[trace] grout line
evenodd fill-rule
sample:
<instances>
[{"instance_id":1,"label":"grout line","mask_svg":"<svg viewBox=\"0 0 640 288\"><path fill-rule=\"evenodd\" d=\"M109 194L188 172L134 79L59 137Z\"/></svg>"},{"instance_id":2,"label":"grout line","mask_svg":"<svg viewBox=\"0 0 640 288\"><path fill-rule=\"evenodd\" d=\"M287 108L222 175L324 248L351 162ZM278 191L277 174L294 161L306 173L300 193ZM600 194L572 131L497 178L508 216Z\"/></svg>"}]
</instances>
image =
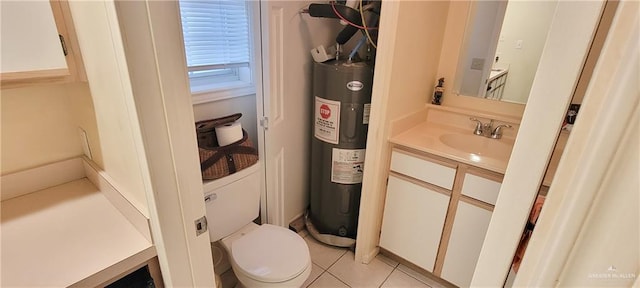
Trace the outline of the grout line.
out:
<instances>
[{"instance_id":1,"label":"grout line","mask_svg":"<svg viewBox=\"0 0 640 288\"><path fill-rule=\"evenodd\" d=\"M326 270L323 269L323 272L319 273L321 274L317 276L319 277L317 277L306 286L304 286L306 287L304 288L309 287L315 282L325 273L326 273ZM318 267L320 267L319 265Z\"/></svg>"},{"instance_id":2,"label":"grout line","mask_svg":"<svg viewBox=\"0 0 640 288\"><path fill-rule=\"evenodd\" d=\"M427 286L431 288L435 288L434 287L418 278L402 270L403 269L397 269L401 272ZM406 266L403 267L405 267L410 270L411 270L417 274L419 274L418 272L413 270L410 268ZM399 265L398 265L398 268L401 266ZM421 275L421 276L426 277L426 276ZM433 279L432 281L434 281Z\"/></svg>"},{"instance_id":3,"label":"grout line","mask_svg":"<svg viewBox=\"0 0 640 288\"><path fill-rule=\"evenodd\" d=\"M351 286L337 276L332 274L330 271L326 270L325 272L337 279L348 287L352 288L351 287Z\"/></svg>"},{"instance_id":4,"label":"grout line","mask_svg":"<svg viewBox=\"0 0 640 288\"><path fill-rule=\"evenodd\" d=\"M343 257L347 254L348 250L344 250L342 255L341 255L330 265L329 266L326 270L327 271L334 265Z\"/></svg>"},{"instance_id":5,"label":"grout line","mask_svg":"<svg viewBox=\"0 0 640 288\"><path fill-rule=\"evenodd\" d=\"M383 259L378 258L378 256L374 257L375 260L377 258L381 262L388 265L389 266L395 269L400 265L399 262L395 261L381 254L377 254L380 255L382 255L382 257L384 257L389 260L392 261L396 262L396 264L394 265L389 264L391 263L386 263L388 262L381 260Z\"/></svg>"},{"instance_id":6,"label":"grout line","mask_svg":"<svg viewBox=\"0 0 640 288\"><path fill-rule=\"evenodd\" d=\"M382 287L389 278L397 268L393 268L390 274L389 272L389 276L388 274L387 276L378 287Z\"/></svg>"}]
</instances>

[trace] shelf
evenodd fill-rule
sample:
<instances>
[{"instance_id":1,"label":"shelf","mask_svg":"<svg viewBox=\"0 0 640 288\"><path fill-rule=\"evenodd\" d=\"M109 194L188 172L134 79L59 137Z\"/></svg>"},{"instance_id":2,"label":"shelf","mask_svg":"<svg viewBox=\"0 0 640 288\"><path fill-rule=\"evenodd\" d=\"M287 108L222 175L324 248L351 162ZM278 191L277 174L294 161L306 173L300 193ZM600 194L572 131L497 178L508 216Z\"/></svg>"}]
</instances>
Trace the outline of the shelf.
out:
<instances>
[{"instance_id":1,"label":"shelf","mask_svg":"<svg viewBox=\"0 0 640 288\"><path fill-rule=\"evenodd\" d=\"M155 248L111 203L87 178L83 178L7 200L1 202L1 217L2 279L1 286L5 287L46 286L50 287L85 286L94 286L113 278L137 265L156 256Z\"/></svg>"}]
</instances>

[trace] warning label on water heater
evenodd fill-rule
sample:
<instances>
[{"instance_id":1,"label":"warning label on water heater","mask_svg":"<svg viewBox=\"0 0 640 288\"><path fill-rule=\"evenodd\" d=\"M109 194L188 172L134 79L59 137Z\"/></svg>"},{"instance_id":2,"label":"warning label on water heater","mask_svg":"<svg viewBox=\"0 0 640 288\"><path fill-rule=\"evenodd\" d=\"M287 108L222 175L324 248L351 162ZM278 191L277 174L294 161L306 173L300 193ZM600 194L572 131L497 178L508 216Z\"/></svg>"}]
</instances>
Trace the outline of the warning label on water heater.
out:
<instances>
[{"instance_id":1,"label":"warning label on water heater","mask_svg":"<svg viewBox=\"0 0 640 288\"><path fill-rule=\"evenodd\" d=\"M355 184L362 183L365 154L365 149L343 149L333 148L332 153L332 158L331 181L335 183L344 184Z\"/></svg>"},{"instance_id":2,"label":"warning label on water heater","mask_svg":"<svg viewBox=\"0 0 640 288\"><path fill-rule=\"evenodd\" d=\"M340 113L340 102L324 99L316 96L315 101L315 109L314 134L317 139L333 144L339 144Z\"/></svg>"},{"instance_id":3,"label":"warning label on water heater","mask_svg":"<svg viewBox=\"0 0 640 288\"><path fill-rule=\"evenodd\" d=\"M368 123L369 125L370 113L371 109L371 105L369 102L368 104L364 104L363 117L363 124L367 125Z\"/></svg>"}]
</instances>

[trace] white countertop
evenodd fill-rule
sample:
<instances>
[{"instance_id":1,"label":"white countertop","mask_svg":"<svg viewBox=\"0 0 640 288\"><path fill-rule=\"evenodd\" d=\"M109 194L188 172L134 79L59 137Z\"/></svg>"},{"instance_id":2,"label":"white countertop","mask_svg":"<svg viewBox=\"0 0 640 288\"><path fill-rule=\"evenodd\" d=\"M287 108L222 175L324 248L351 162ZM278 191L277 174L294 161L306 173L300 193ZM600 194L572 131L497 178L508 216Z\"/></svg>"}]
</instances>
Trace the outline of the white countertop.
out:
<instances>
[{"instance_id":1,"label":"white countertop","mask_svg":"<svg viewBox=\"0 0 640 288\"><path fill-rule=\"evenodd\" d=\"M483 136L472 135L472 131L450 126L439 125L432 123L424 122L399 134L390 139L391 143L454 160L460 162L485 169L502 174L505 173L511 150L505 151L500 151L499 156L494 156L490 157L458 150L448 146L441 142L440 137L447 134L470 134L470 137L481 137ZM509 139L493 139L485 138L489 141L499 141L509 146L513 147L513 140Z\"/></svg>"},{"instance_id":2,"label":"white countertop","mask_svg":"<svg viewBox=\"0 0 640 288\"><path fill-rule=\"evenodd\" d=\"M122 263L137 257L154 257L155 249L152 245L110 202L91 182L85 178L4 201L1 205L1 287L45 286L66 287L93 276L118 263Z\"/></svg>"}]
</instances>

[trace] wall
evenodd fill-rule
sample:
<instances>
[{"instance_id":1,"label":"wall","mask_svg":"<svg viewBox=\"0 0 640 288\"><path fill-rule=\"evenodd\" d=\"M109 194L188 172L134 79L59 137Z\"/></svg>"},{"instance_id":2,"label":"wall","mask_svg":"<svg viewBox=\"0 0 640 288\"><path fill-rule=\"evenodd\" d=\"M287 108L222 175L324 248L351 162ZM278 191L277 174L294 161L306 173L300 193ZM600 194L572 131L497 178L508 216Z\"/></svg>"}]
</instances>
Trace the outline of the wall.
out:
<instances>
[{"instance_id":1,"label":"wall","mask_svg":"<svg viewBox=\"0 0 640 288\"><path fill-rule=\"evenodd\" d=\"M386 192L386 181L389 164L389 148L388 139L390 135L392 121L423 109L426 102L430 100L438 76L437 71L441 51L448 11L450 3L445 1L383 1L380 29L379 43L373 87L371 119L367 143L367 159L365 164L356 250L356 262L370 262L376 256Z\"/></svg>"},{"instance_id":2,"label":"wall","mask_svg":"<svg viewBox=\"0 0 640 288\"><path fill-rule=\"evenodd\" d=\"M607 36L576 123L572 131L553 183L528 247L527 251L514 285L524 287L570 286L577 287L628 287L635 280L635 288L640 283L637 279L640 269L638 258L638 154L640 94L637 80L640 76L640 53L640 25L640 4L636 1L607 2L604 15L611 6L616 11L611 27L606 27ZM634 279L623 279L631 274ZM575 167L588 167L588 169L575 169ZM613 265L615 271L607 270Z\"/></svg>"},{"instance_id":3,"label":"wall","mask_svg":"<svg viewBox=\"0 0 640 288\"><path fill-rule=\"evenodd\" d=\"M556 1L510 1L507 6L496 54L500 59L494 66L498 68L508 68L509 70L502 101L507 101L519 103L526 103L537 68L556 7ZM516 41L522 41L522 48L517 48Z\"/></svg>"},{"instance_id":4,"label":"wall","mask_svg":"<svg viewBox=\"0 0 640 288\"><path fill-rule=\"evenodd\" d=\"M557 139L559 130L578 80L602 11L602 2L595 1L577 2L560 1L556 12L539 66L538 70L522 120L492 217L475 270L471 286L502 286L507 275L531 208L538 193L543 176ZM575 137L574 130L560 162L560 167L572 148L571 139ZM561 178L559 168L548 194L553 198L554 189ZM523 272L523 267L530 255L526 255L518 276ZM584 123L582 118L574 128ZM587 164L572 167L588 167L592 168ZM517 278L513 286L519 286ZM541 226L536 226L535 234ZM535 286L552 286L550 285L531 285ZM544 256L552 255L550 251Z\"/></svg>"},{"instance_id":5,"label":"wall","mask_svg":"<svg viewBox=\"0 0 640 288\"><path fill-rule=\"evenodd\" d=\"M238 97L216 101L193 105L194 115L195 121L205 120L229 115L235 113L242 113L243 116L240 119L242 126L247 132L256 149L258 141L256 102L256 94L252 94L241 97Z\"/></svg>"},{"instance_id":6,"label":"wall","mask_svg":"<svg viewBox=\"0 0 640 288\"><path fill-rule=\"evenodd\" d=\"M638 117L630 122L629 132L619 149L609 168L609 172L598 193L582 231L558 282L558 286L563 287L611 286L624 287L629 287L640 274L639 256L640 230L639 198L640 185L638 177L640 173L638 159L640 159L639 151L640 127ZM638 109L634 114L638 116Z\"/></svg>"},{"instance_id":7,"label":"wall","mask_svg":"<svg viewBox=\"0 0 640 288\"><path fill-rule=\"evenodd\" d=\"M140 212L149 218L149 210L146 200L144 183L141 164L144 158L144 154L135 137L140 134L139 127L132 123L138 123L137 115L131 94L132 90L128 76L127 67L122 54L122 44L118 30L109 25L111 20L103 10L94 8L106 5L101 2L69 2L74 21L89 83L95 110L97 126L100 132L100 139L102 154L102 167L111 178L112 183L124 197L132 203Z\"/></svg>"},{"instance_id":8,"label":"wall","mask_svg":"<svg viewBox=\"0 0 640 288\"><path fill-rule=\"evenodd\" d=\"M71 83L69 84L53 84L1 90L2 111L1 115L2 135L1 174L3 175L82 155L82 150L78 127L85 129L88 133L90 145L95 162L102 166L102 160L99 140L92 102L88 87L85 83Z\"/></svg>"}]
</instances>

